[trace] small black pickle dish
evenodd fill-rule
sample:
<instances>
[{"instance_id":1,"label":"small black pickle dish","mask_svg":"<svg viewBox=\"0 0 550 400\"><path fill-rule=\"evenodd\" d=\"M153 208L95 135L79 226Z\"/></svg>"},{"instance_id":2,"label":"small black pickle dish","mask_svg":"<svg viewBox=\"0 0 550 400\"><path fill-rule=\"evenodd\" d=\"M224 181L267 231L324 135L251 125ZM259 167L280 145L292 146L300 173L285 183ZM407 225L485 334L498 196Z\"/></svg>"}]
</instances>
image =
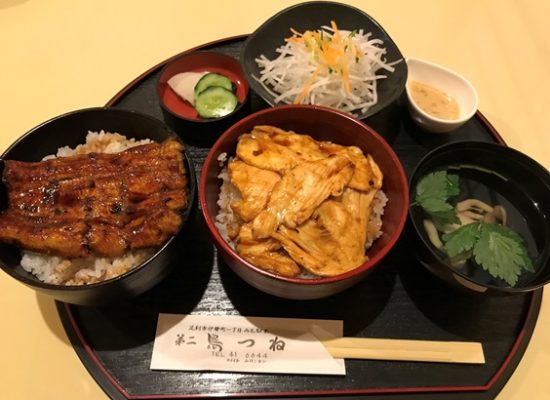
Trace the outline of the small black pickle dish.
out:
<instances>
[{"instance_id":1,"label":"small black pickle dish","mask_svg":"<svg viewBox=\"0 0 550 400\"><path fill-rule=\"evenodd\" d=\"M188 200L187 208L182 212L182 223L177 234L171 237L155 251L153 255L138 265L121 275L101 282L84 285L73 285L69 286L44 283L30 273L24 270L20 263L22 255L19 247L4 243L0 243L0 266L8 275L36 291L53 297L57 300L78 305L103 305L134 297L150 289L166 277L171 270L180 251L177 238L186 233L187 222L196 208L196 180L193 162L185 150L185 166L188 182L187 190ZM96 131L115 132L137 140L148 139L159 142L172 138L181 139L159 120L141 113L121 109L100 107L79 110L67 113L47 121L30 130L11 145L1 156L3 160L40 161L44 156L56 153L58 148L66 146L73 148L79 144L85 143L88 131ZM7 206L6 188L2 185L2 191L0 209L4 210Z\"/></svg>"},{"instance_id":2,"label":"small black pickle dish","mask_svg":"<svg viewBox=\"0 0 550 400\"><path fill-rule=\"evenodd\" d=\"M285 103L277 103L275 93L268 89L257 80L261 75L261 68L255 60L262 55L269 59L273 59L278 56L277 49L285 43L285 39L292 36L291 28L301 33L307 30L317 30L324 26L329 26L333 20L337 25L338 29L352 31L361 29L366 33L372 33L371 39L380 39L384 42L380 46L386 49L385 58L388 62L396 62L394 72L379 71L388 77L377 81L377 102L367 110L354 116L359 119L364 120L380 112L399 99L405 88L408 72L408 68L404 58L398 47L381 25L369 15L357 8L342 3L327 1L310 1L291 6L279 12L267 20L252 33L245 42L240 57L242 67L252 89L270 106L274 106Z\"/></svg>"},{"instance_id":3,"label":"small black pickle dish","mask_svg":"<svg viewBox=\"0 0 550 400\"><path fill-rule=\"evenodd\" d=\"M420 263L436 276L448 284L471 294L494 295L521 293L535 290L550 282L550 189L550 174L546 168L519 151L503 145L485 142L461 141L437 147L425 156L416 167L410 178L410 197L409 216L406 230ZM417 186L424 176L437 171L443 171L458 176L459 194L449 199L449 203L453 205L468 198L475 198L493 207L498 204L506 210L506 225L520 235L533 266L534 272L523 270L514 285L510 284L503 279L494 277L478 264L475 256L468 258L466 262L452 265L446 253L436 247L430 239L424 227L424 220L429 218L425 211L417 202Z\"/></svg>"},{"instance_id":4,"label":"small black pickle dish","mask_svg":"<svg viewBox=\"0 0 550 400\"><path fill-rule=\"evenodd\" d=\"M164 66L160 73L157 83L157 93L165 122L181 137L183 142L202 147L208 147L229 127L249 113L250 107L249 85L239 62L232 57L221 53L210 51L193 51L184 53L175 57ZM200 116L193 104L180 97L170 86L167 82L174 76L181 73L194 73L202 73L210 72L225 76L232 82L234 93L238 100L236 108L228 114L218 118L204 118Z\"/></svg>"}]
</instances>

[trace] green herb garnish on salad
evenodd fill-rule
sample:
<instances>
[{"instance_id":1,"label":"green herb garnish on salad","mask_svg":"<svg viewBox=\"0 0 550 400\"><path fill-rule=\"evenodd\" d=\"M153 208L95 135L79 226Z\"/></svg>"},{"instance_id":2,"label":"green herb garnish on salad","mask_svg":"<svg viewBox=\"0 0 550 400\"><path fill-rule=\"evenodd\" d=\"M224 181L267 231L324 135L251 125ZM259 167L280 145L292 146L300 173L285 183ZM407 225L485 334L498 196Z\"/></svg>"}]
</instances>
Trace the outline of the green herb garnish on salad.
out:
<instances>
[{"instance_id":1,"label":"green herb garnish on salad","mask_svg":"<svg viewBox=\"0 0 550 400\"><path fill-rule=\"evenodd\" d=\"M443 246L436 246L447 254L452 264L457 265L473 257L476 263L489 273L493 277L502 279L512 287L516 284L521 274L526 271L534 272L533 262L529 256L522 237L512 229L505 225L505 212L502 206L493 207L475 199L469 199L458 203L454 206L449 202L450 198L459 194L459 177L442 170L429 174L422 178L416 187L416 195L414 204L419 205L432 219L428 225L434 228L428 234L433 244L439 243L439 232L444 232L441 236Z\"/></svg>"}]
</instances>

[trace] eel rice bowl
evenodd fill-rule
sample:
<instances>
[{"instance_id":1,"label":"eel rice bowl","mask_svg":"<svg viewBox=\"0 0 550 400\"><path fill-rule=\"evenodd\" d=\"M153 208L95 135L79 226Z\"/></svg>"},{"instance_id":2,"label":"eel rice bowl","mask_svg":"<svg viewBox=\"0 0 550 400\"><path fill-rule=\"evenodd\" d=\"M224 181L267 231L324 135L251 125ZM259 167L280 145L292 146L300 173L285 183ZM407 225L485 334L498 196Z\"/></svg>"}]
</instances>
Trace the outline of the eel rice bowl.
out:
<instances>
[{"instance_id":1,"label":"eel rice bowl","mask_svg":"<svg viewBox=\"0 0 550 400\"><path fill-rule=\"evenodd\" d=\"M3 176L4 183L7 187L9 207L0 214L0 240L22 247L21 266L43 282L60 285L85 285L110 279L123 274L151 257L159 246L177 232L182 222L181 211L187 207L187 178L183 161L184 153L183 145L172 138L159 144L148 139L136 140L119 134L101 131L87 133L86 142L73 148L65 147L59 148L56 154L47 156L39 163L7 161Z\"/></svg>"}]
</instances>

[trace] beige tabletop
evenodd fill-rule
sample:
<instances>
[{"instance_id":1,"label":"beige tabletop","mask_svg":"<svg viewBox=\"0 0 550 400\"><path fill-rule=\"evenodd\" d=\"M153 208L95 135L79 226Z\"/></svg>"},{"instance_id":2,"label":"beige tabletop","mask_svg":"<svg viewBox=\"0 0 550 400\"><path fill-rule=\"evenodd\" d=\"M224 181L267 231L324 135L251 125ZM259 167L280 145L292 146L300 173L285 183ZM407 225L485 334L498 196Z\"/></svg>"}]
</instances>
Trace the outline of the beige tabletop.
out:
<instances>
[{"instance_id":1,"label":"beige tabletop","mask_svg":"<svg viewBox=\"0 0 550 400\"><path fill-rule=\"evenodd\" d=\"M297 2L288 0L211 0L207 2L178 0L143 1L129 0L0 0L0 147L2 151L19 136L42 121L74 109L102 105L130 81L157 63L188 48L217 39L250 32L277 11ZM532 1L469 0L465 1L418 0L414 1L348 1L370 14L388 31L405 56L413 56L442 64L463 74L477 87L480 99L480 109L509 145L528 154L550 169L550 121L546 113L550 99L550 2L546 0ZM52 299L34 292L0 273L0 307L3 317L0 333L0 399L105 399L106 395L90 376L72 348L62 327ZM535 331L526 352L517 369L498 397L499 400L550 398L550 301L546 292Z\"/></svg>"}]
</instances>

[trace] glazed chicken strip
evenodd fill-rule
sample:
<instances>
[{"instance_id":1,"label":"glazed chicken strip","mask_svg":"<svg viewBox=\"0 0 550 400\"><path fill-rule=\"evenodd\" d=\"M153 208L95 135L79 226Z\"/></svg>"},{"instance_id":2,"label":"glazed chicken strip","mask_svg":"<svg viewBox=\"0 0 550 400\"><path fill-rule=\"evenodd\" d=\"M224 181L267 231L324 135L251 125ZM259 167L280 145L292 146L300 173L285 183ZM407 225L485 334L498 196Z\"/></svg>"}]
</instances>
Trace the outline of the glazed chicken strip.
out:
<instances>
[{"instance_id":1,"label":"glazed chicken strip","mask_svg":"<svg viewBox=\"0 0 550 400\"><path fill-rule=\"evenodd\" d=\"M315 161L326 157L331 154L324 152L320 145L324 142L315 141L311 136L303 134L297 134L291 131L286 131L276 127L264 125L254 127L252 134L254 137L268 148L270 142L276 145L292 151L296 156L297 164L306 161Z\"/></svg>"},{"instance_id":2,"label":"glazed chicken strip","mask_svg":"<svg viewBox=\"0 0 550 400\"><path fill-rule=\"evenodd\" d=\"M283 226L272 236L280 241L283 247L295 261L308 271L319 276L335 276L346 272L359 266L366 260L365 249L366 226L363 224L364 216L351 214L343 203L332 200L327 200L317 209L312 219L295 229L289 229ZM361 192L355 191L360 196L366 196Z\"/></svg>"},{"instance_id":3,"label":"glazed chicken strip","mask_svg":"<svg viewBox=\"0 0 550 400\"><path fill-rule=\"evenodd\" d=\"M253 237L250 224L246 224L241 227L238 239L237 252L247 260L261 269L284 276L291 277L297 276L301 272L299 266L289 257L276 251L281 248L281 244L276 240L272 238L262 239L258 240Z\"/></svg>"},{"instance_id":4,"label":"glazed chicken strip","mask_svg":"<svg viewBox=\"0 0 550 400\"><path fill-rule=\"evenodd\" d=\"M253 219L263 210L267 203L270 195L275 184L280 180L280 176L276 173L271 171L262 169L249 165L244 162L237 160L230 160L228 167L229 177L231 182L239 191L242 197L241 201L234 202L230 205L233 210L243 221L247 222Z\"/></svg>"},{"instance_id":5,"label":"glazed chicken strip","mask_svg":"<svg viewBox=\"0 0 550 400\"><path fill-rule=\"evenodd\" d=\"M383 174L378 165L370 154L367 154L367 159L369 163L370 169L372 173L372 181L373 183L372 188L375 189L381 189L383 184Z\"/></svg>"},{"instance_id":6,"label":"glazed chicken strip","mask_svg":"<svg viewBox=\"0 0 550 400\"><path fill-rule=\"evenodd\" d=\"M248 164L261 169L265 169L276 172L285 172L298 165L301 161L300 157L293 151L287 147L273 142L268 135L261 133L259 134L251 133L242 135L239 139L236 151L237 156L242 160Z\"/></svg>"},{"instance_id":7,"label":"glazed chicken strip","mask_svg":"<svg viewBox=\"0 0 550 400\"><path fill-rule=\"evenodd\" d=\"M319 145L323 151L330 154L334 154L343 155L349 158L355 165L355 171L349 183L349 187L355 189L363 191L368 191L372 188L376 189L380 189L382 185L382 174L379 168L370 155L365 156L360 148L353 146L343 146L327 142L323 142Z\"/></svg>"},{"instance_id":8,"label":"glazed chicken strip","mask_svg":"<svg viewBox=\"0 0 550 400\"><path fill-rule=\"evenodd\" d=\"M354 173L349 183L350 187L359 190L368 191L372 187L381 188L382 174L371 156L365 157L361 149L355 146L344 146L328 142L315 141L311 136L285 131L274 126L255 126L250 134L243 135L240 139L237 149L237 156L248 164L263 169L283 173L305 161L317 161L334 154L348 157L355 166Z\"/></svg>"},{"instance_id":9,"label":"glazed chicken strip","mask_svg":"<svg viewBox=\"0 0 550 400\"><path fill-rule=\"evenodd\" d=\"M289 257L277 252L259 252L257 249L248 247L239 253L248 261L254 265L266 271L287 277L295 277L301 273L299 266Z\"/></svg>"},{"instance_id":10,"label":"glazed chicken strip","mask_svg":"<svg viewBox=\"0 0 550 400\"><path fill-rule=\"evenodd\" d=\"M366 258L365 251L366 226L367 222L362 216L366 212L361 211L357 214L353 214L340 202L328 200L323 203L316 211L315 216L315 221L319 231L324 233L326 231L330 240L336 242L336 246L327 246L325 253L327 257L337 261L341 269L346 270L354 268L363 263ZM340 269L325 271L325 274L332 275ZM356 191L359 197L361 192ZM355 189L346 189L346 191L351 190ZM334 251L328 252L333 249Z\"/></svg>"},{"instance_id":11,"label":"glazed chicken strip","mask_svg":"<svg viewBox=\"0 0 550 400\"><path fill-rule=\"evenodd\" d=\"M358 239L362 244L360 250L361 254L364 254L364 246L367 241L369 228L368 224L370 215L372 208L372 203L377 191L374 189L368 192L359 191L349 188L345 188L341 201L344 208L348 211L350 215L355 216L353 223Z\"/></svg>"},{"instance_id":12,"label":"glazed chicken strip","mask_svg":"<svg viewBox=\"0 0 550 400\"><path fill-rule=\"evenodd\" d=\"M237 156L245 162L258 168L284 173L292 168L305 161L316 161L327 157L330 153L324 153L317 142L311 136L288 132L276 127L264 125L265 126L255 126L251 133L243 135L239 138L239 142L237 148Z\"/></svg>"},{"instance_id":13,"label":"glazed chicken strip","mask_svg":"<svg viewBox=\"0 0 550 400\"><path fill-rule=\"evenodd\" d=\"M340 196L351 178L354 170L354 164L346 157L335 155L322 160L302 163L288 172L275 184L266 208L253 221L253 233L255 238L268 238L282 222L289 228L294 228L307 220L321 203L329 196Z\"/></svg>"}]
</instances>

